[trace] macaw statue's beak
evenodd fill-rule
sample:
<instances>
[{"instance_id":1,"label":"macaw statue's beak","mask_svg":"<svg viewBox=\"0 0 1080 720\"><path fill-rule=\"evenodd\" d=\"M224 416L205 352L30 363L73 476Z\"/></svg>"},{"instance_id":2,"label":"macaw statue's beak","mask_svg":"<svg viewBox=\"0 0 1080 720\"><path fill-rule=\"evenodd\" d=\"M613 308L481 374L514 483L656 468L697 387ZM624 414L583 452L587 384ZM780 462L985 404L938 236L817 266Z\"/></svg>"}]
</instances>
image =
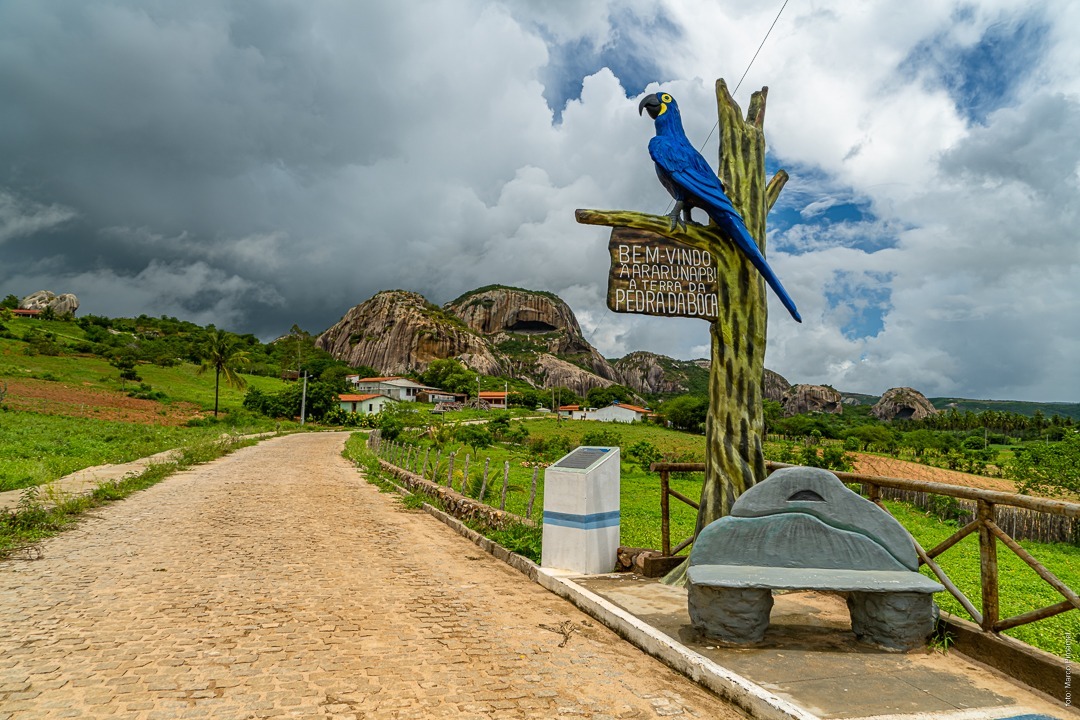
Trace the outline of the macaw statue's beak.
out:
<instances>
[{"instance_id":1,"label":"macaw statue's beak","mask_svg":"<svg viewBox=\"0 0 1080 720\"><path fill-rule=\"evenodd\" d=\"M645 110L647 110L651 118L655 120L662 111L662 103L657 94L651 94L644 97L639 104L639 116Z\"/></svg>"}]
</instances>

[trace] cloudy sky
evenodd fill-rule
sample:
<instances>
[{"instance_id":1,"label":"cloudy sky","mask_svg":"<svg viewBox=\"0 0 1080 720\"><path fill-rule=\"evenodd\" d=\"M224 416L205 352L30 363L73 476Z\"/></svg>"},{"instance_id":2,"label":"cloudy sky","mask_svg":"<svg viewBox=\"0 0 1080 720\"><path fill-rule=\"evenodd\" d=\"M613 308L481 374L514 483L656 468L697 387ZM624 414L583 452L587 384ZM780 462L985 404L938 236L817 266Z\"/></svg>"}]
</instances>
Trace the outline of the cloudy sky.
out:
<instances>
[{"instance_id":1,"label":"cloudy sky","mask_svg":"<svg viewBox=\"0 0 1080 720\"><path fill-rule=\"evenodd\" d=\"M665 211L669 203L646 154L653 123L636 112L641 93L661 88L678 98L691 142L702 144L715 121L714 79L737 83L784 3L683 0L546 2L307 0L0 0L0 293L76 292L86 314L172 315L270 339L296 324L318 333L378 290L404 287L440 304L480 285L499 283L557 292L575 309L588 338L609 358L642 348L686 359L707 355L707 323L611 313L605 306L608 230L574 223L575 207ZM1066 0L790 0L735 97L745 107L752 89L770 86L766 126L770 169L784 167L792 176L771 216L768 257L805 318L799 326L771 299L767 364L790 379L876 394L892 386L912 385L928 395L1080 402L1080 42L1080 4ZM702 153L716 165L715 134Z\"/></svg>"}]
</instances>

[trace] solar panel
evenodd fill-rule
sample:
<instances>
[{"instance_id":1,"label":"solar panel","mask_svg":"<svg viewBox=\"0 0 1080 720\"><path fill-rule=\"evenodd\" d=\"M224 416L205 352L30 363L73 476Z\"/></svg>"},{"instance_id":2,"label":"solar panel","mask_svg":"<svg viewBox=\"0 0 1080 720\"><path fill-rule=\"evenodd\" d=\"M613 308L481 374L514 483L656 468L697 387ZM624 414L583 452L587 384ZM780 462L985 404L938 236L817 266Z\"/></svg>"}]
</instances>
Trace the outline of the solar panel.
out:
<instances>
[{"instance_id":1,"label":"solar panel","mask_svg":"<svg viewBox=\"0 0 1080 720\"><path fill-rule=\"evenodd\" d=\"M606 448L579 448L563 458L552 466L557 468L586 469L610 451Z\"/></svg>"}]
</instances>

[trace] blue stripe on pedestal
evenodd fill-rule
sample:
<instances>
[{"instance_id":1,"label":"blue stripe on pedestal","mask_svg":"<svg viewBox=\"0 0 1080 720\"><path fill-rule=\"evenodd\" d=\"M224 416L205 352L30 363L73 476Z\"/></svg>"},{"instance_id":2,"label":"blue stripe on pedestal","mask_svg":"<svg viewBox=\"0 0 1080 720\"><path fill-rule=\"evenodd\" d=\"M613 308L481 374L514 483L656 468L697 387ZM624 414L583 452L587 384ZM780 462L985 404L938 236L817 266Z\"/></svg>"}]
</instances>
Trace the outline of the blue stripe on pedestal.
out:
<instances>
[{"instance_id":1,"label":"blue stripe on pedestal","mask_svg":"<svg viewBox=\"0 0 1080 720\"><path fill-rule=\"evenodd\" d=\"M580 514L563 513L551 511L544 511L543 518L543 523L558 526L579 529L590 530L616 526L620 524L620 510L588 514L584 515Z\"/></svg>"}]
</instances>

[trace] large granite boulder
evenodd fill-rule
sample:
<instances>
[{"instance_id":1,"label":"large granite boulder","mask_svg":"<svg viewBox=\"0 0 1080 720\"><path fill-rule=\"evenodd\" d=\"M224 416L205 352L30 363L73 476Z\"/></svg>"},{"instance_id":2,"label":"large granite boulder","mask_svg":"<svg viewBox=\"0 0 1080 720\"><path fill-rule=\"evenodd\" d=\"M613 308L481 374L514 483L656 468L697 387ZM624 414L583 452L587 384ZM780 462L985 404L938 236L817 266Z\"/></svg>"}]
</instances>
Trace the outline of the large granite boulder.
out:
<instances>
[{"instance_id":1,"label":"large granite boulder","mask_svg":"<svg viewBox=\"0 0 1080 720\"><path fill-rule=\"evenodd\" d=\"M871 411L874 416L883 421L890 421L898 419L904 419L919 420L939 412L922 393L908 387L900 387L887 390L873 407Z\"/></svg>"},{"instance_id":2,"label":"large granite boulder","mask_svg":"<svg viewBox=\"0 0 1080 720\"><path fill-rule=\"evenodd\" d=\"M380 292L367 301L350 309L340 321L317 338L316 345L354 367L365 365L391 375L425 370L434 359L459 358L475 371L491 375L503 374L503 367L486 342L463 323L416 293L396 290Z\"/></svg>"},{"instance_id":3,"label":"large granite boulder","mask_svg":"<svg viewBox=\"0 0 1080 720\"><path fill-rule=\"evenodd\" d=\"M58 315L74 314L79 306L79 301L74 294L68 293L57 295L50 291L42 290L31 294L23 298L19 305L19 309L38 310L44 310L49 307Z\"/></svg>"},{"instance_id":4,"label":"large granite boulder","mask_svg":"<svg viewBox=\"0 0 1080 720\"><path fill-rule=\"evenodd\" d=\"M841 414L843 408L842 397L840 392L828 386L818 385L799 384L792 387L784 393L781 400L784 416L788 417L797 414L806 414L818 412L836 414Z\"/></svg>"},{"instance_id":5,"label":"large granite boulder","mask_svg":"<svg viewBox=\"0 0 1080 720\"><path fill-rule=\"evenodd\" d=\"M767 400L783 403L785 395L791 390L792 386L788 380L778 373L765 367L763 377L763 397Z\"/></svg>"},{"instance_id":6,"label":"large granite boulder","mask_svg":"<svg viewBox=\"0 0 1080 720\"><path fill-rule=\"evenodd\" d=\"M445 305L443 309L462 320L471 330L487 339L498 350L505 347L510 355L535 355L539 352L547 353L569 361L588 372L608 381L618 381L618 374L609 362L584 338L579 324L571 308L559 297L551 293L497 285L472 291Z\"/></svg>"}]
</instances>

